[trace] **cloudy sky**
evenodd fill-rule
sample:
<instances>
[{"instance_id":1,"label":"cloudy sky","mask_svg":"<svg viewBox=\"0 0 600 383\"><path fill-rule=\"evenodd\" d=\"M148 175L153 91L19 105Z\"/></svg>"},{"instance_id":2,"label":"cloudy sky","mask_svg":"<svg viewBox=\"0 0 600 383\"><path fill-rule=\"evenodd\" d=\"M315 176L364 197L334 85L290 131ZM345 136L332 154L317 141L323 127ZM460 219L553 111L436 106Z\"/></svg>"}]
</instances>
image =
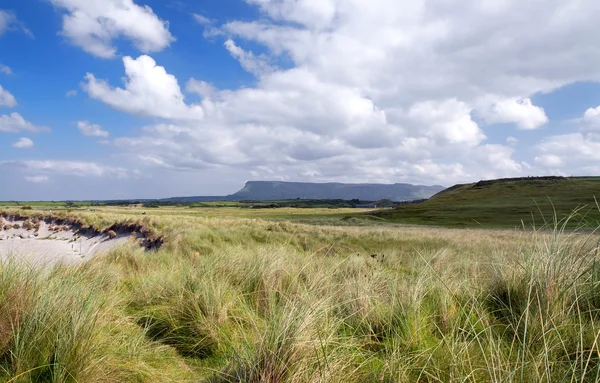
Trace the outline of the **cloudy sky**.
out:
<instances>
[{"instance_id":1,"label":"cloudy sky","mask_svg":"<svg viewBox=\"0 0 600 383\"><path fill-rule=\"evenodd\" d=\"M268 180L451 184L501 177L539 175L600 175L600 2L596 0L43 0L1 0L0 9L0 200L149 198L188 195L219 195L235 192L248 180Z\"/></svg>"}]
</instances>

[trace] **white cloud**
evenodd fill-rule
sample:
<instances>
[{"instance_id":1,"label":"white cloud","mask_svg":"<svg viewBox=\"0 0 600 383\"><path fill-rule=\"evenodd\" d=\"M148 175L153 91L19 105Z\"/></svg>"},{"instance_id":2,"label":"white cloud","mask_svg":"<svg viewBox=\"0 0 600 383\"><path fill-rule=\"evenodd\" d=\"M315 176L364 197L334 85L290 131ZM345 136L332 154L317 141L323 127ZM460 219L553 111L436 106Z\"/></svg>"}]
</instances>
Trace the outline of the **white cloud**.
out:
<instances>
[{"instance_id":1,"label":"white cloud","mask_svg":"<svg viewBox=\"0 0 600 383\"><path fill-rule=\"evenodd\" d=\"M92 97L101 101L117 109L130 113L142 116L148 116L175 119L202 119L204 115L202 107L195 105L187 105L176 78L169 74L150 57L145 55L135 59L125 56L123 60L128 79L124 88L114 88L102 80L97 80L93 74L87 73L86 82L82 84L83 89Z\"/></svg>"},{"instance_id":2,"label":"white cloud","mask_svg":"<svg viewBox=\"0 0 600 383\"><path fill-rule=\"evenodd\" d=\"M3 74L9 75L13 74L12 69L9 67L5 65L0 64L0 73L5 73Z\"/></svg>"},{"instance_id":3,"label":"white cloud","mask_svg":"<svg viewBox=\"0 0 600 383\"><path fill-rule=\"evenodd\" d=\"M36 133L41 132L46 132L50 130L49 128L42 126L37 126L26 120L18 113L13 113L9 115L4 115L0 116L0 132L5 133L18 133L22 131L27 131Z\"/></svg>"},{"instance_id":4,"label":"white cloud","mask_svg":"<svg viewBox=\"0 0 600 383\"><path fill-rule=\"evenodd\" d=\"M0 10L0 36L7 30L14 17L14 14L4 10Z\"/></svg>"},{"instance_id":5,"label":"white cloud","mask_svg":"<svg viewBox=\"0 0 600 383\"><path fill-rule=\"evenodd\" d=\"M235 59L239 61L241 66L248 72L258 76L268 73L275 71L266 61L266 57L256 57L252 52L248 52L237 46L233 40L229 39L225 43L226 48Z\"/></svg>"},{"instance_id":6,"label":"white cloud","mask_svg":"<svg viewBox=\"0 0 600 383\"><path fill-rule=\"evenodd\" d=\"M65 97L73 97L77 96L78 92L78 91L74 89L75 90L69 90L65 95Z\"/></svg>"},{"instance_id":7,"label":"white cloud","mask_svg":"<svg viewBox=\"0 0 600 383\"><path fill-rule=\"evenodd\" d=\"M587 109L582 118L578 119L572 120L579 128L579 132L573 133L549 136L544 138L536 145L536 149L539 155L535 157L535 162L540 165L547 168L559 169L566 168L571 169L571 174L592 174L594 169L600 169L600 107Z\"/></svg>"},{"instance_id":8,"label":"white cloud","mask_svg":"<svg viewBox=\"0 0 600 383\"><path fill-rule=\"evenodd\" d=\"M144 53L155 52L165 49L174 39L170 32L168 23L160 19L149 6L142 6L135 4L133 0L104 0L100 2L85 0L50 0L54 5L65 9L67 13L63 17L63 25L62 34L74 44L92 55L103 58L114 58L118 50L114 45L114 40L121 38L130 40L137 49Z\"/></svg>"},{"instance_id":9,"label":"white cloud","mask_svg":"<svg viewBox=\"0 0 600 383\"><path fill-rule=\"evenodd\" d=\"M196 13L193 13L192 15L195 21L200 24L205 25L211 24L213 22L208 18L206 17Z\"/></svg>"},{"instance_id":10,"label":"white cloud","mask_svg":"<svg viewBox=\"0 0 600 383\"><path fill-rule=\"evenodd\" d=\"M600 130L600 106L594 108L590 108L586 111L582 120L584 129L593 130Z\"/></svg>"},{"instance_id":11,"label":"white cloud","mask_svg":"<svg viewBox=\"0 0 600 383\"><path fill-rule=\"evenodd\" d=\"M288 1L282 0L278 1L268 0L247 0L248 3L259 5L262 10L270 15L274 20L287 21L291 21L305 25L316 29L330 25L333 21L336 14L340 8L336 1L324 0L304 0Z\"/></svg>"},{"instance_id":12,"label":"white cloud","mask_svg":"<svg viewBox=\"0 0 600 383\"><path fill-rule=\"evenodd\" d=\"M536 159L536 163L546 167L568 167L572 172L576 174L585 167L592 166L600 162L600 136L596 134L590 133L586 134L582 133L573 133L569 134L551 136L544 139L535 147L540 154Z\"/></svg>"},{"instance_id":13,"label":"white cloud","mask_svg":"<svg viewBox=\"0 0 600 383\"><path fill-rule=\"evenodd\" d=\"M263 12L259 21L233 21L222 26L211 38L224 36L225 47L247 71L258 76L254 85L232 90L216 89L204 79L189 79L185 90L203 97L198 105L186 104L177 79L147 56L125 59L126 85L117 89L89 74L84 87L91 97L130 114L162 118L158 123L144 128L141 134L111 141L128 156L150 167L204 171L232 169L252 177L352 181L401 181L451 184L460 181L541 173L560 163L548 155L560 157L564 167L576 167L585 160L598 161L591 151L600 152L593 137L545 139L530 153L515 153L515 140L508 138L505 146L486 143L486 124L508 123L504 140L516 129L537 129L549 122L545 111L531 102L533 96L580 81L600 81L600 42L596 37L600 1L567 2L555 0L534 3L511 0L496 1L456 0L380 0L371 2L355 0L247 0ZM573 160L567 160L567 144L580 145Z\"/></svg>"},{"instance_id":14,"label":"white cloud","mask_svg":"<svg viewBox=\"0 0 600 383\"><path fill-rule=\"evenodd\" d=\"M0 36L2 36L6 31L11 30L16 30L21 32L31 38L34 37L33 33L26 27L24 23L19 20L14 12L0 9Z\"/></svg>"},{"instance_id":15,"label":"white cloud","mask_svg":"<svg viewBox=\"0 0 600 383\"><path fill-rule=\"evenodd\" d=\"M215 96L219 91L212 85L204 81L198 80L191 78L186 84L186 91L190 93L194 93L204 98L209 98Z\"/></svg>"},{"instance_id":16,"label":"white cloud","mask_svg":"<svg viewBox=\"0 0 600 383\"><path fill-rule=\"evenodd\" d=\"M13 95L9 92L6 90L0 85L0 107L4 106L5 107L13 108L13 107L17 106L17 102Z\"/></svg>"},{"instance_id":17,"label":"white cloud","mask_svg":"<svg viewBox=\"0 0 600 383\"><path fill-rule=\"evenodd\" d=\"M5 168L30 173L34 173L34 176L54 176L97 177L110 177L122 179L128 178L132 176L132 172L120 167L111 167L93 162L77 161L51 160L27 160L25 161L0 161L0 168Z\"/></svg>"},{"instance_id":18,"label":"white cloud","mask_svg":"<svg viewBox=\"0 0 600 383\"><path fill-rule=\"evenodd\" d=\"M533 105L529 98L523 99L508 99L496 102L490 105L489 108L482 108L481 113L487 123L515 123L519 129L529 130L536 129L548 123L548 119L543 108Z\"/></svg>"},{"instance_id":19,"label":"white cloud","mask_svg":"<svg viewBox=\"0 0 600 383\"><path fill-rule=\"evenodd\" d=\"M436 140L440 140L451 143L462 143L472 145L476 145L482 142L486 137L475 122L471 119L471 110L466 104L455 99L439 102L430 101L419 103L412 106L407 115L410 120L418 121L421 132Z\"/></svg>"},{"instance_id":20,"label":"white cloud","mask_svg":"<svg viewBox=\"0 0 600 383\"><path fill-rule=\"evenodd\" d=\"M12 144L13 148L24 149L30 149L34 147L34 141L30 139L25 137L21 137L18 141Z\"/></svg>"},{"instance_id":21,"label":"white cloud","mask_svg":"<svg viewBox=\"0 0 600 383\"><path fill-rule=\"evenodd\" d=\"M92 124L87 121L78 121L77 124L79 130L84 136L93 137L101 137L106 138L110 135L108 131L103 130L101 126L96 124Z\"/></svg>"},{"instance_id":22,"label":"white cloud","mask_svg":"<svg viewBox=\"0 0 600 383\"><path fill-rule=\"evenodd\" d=\"M519 141L516 137L510 136L506 139L507 144L512 145L514 145L518 143Z\"/></svg>"},{"instance_id":23,"label":"white cloud","mask_svg":"<svg viewBox=\"0 0 600 383\"><path fill-rule=\"evenodd\" d=\"M26 176L25 179L26 180L29 182L41 184L39 183L45 183L49 181L51 179L47 176Z\"/></svg>"},{"instance_id":24,"label":"white cloud","mask_svg":"<svg viewBox=\"0 0 600 383\"><path fill-rule=\"evenodd\" d=\"M564 162L562 158L558 156L550 154L544 154L546 155L538 156L535 158L535 162L545 167L554 168L562 167L564 164Z\"/></svg>"}]
</instances>

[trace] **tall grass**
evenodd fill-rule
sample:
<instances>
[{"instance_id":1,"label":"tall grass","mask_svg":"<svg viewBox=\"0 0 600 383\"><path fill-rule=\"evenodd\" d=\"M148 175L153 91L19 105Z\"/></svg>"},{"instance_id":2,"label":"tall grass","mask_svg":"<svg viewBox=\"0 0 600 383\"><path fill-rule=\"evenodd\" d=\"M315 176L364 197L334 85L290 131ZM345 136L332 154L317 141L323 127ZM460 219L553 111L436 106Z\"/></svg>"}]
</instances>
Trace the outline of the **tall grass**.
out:
<instances>
[{"instance_id":1,"label":"tall grass","mask_svg":"<svg viewBox=\"0 0 600 383\"><path fill-rule=\"evenodd\" d=\"M187 217L162 215L148 218L148 223L166 235L166 247L150 254L132 246L117 249L82 266L33 271L13 262L2 263L0 279L0 372L5 381L94 382L120 381L293 382L387 382L410 381L433 382L588 382L600 380L600 269L597 234L593 232L566 232L564 222L551 222L552 227L533 231L452 230L412 228L326 227L242 219ZM104 223L111 217L88 218Z\"/></svg>"}]
</instances>

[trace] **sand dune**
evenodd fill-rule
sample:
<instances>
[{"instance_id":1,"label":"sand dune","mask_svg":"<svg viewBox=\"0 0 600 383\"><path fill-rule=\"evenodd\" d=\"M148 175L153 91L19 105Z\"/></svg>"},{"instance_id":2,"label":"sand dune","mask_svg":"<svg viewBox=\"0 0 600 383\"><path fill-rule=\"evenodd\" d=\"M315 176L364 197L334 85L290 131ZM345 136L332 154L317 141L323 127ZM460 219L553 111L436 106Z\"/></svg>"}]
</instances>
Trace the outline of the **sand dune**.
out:
<instances>
[{"instance_id":1,"label":"sand dune","mask_svg":"<svg viewBox=\"0 0 600 383\"><path fill-rule=\"evenodd\" d=\"M80 233L74 228L70 226L62 226L49 224L43 221L36 222L33 226L31 221L27 222L23 220L10 220L0 218L0 261L11 257L23 260L33 265L62 263L75 264L89 260L97 253L107 251L124 244L131 238L129 234L121 234L111 239L108 234L94 234Z\"/></svg>"}]
</instances>

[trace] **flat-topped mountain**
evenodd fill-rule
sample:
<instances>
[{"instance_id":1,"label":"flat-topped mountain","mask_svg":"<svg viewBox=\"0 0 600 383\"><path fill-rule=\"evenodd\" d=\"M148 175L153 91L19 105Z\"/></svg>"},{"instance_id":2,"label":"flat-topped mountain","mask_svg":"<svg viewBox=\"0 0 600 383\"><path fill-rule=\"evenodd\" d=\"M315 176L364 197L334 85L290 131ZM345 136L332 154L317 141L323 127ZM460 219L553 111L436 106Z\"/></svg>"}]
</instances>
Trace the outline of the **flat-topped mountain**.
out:
<instances>
[{"instance_id":1,"label":"flat-topped mountain","mask_svg":"<svg viewBox=\"0 0 600 383\"><path fill-rule=\"evenodd\" d=\"M433 186L413 185L404 183L388 184L359 184L325 183L286 182L272 181L250 181L245 184L244 188L227 198L231 200L283 200L300 198L301 199L339 199L348 200L357 199L367 201L389 200L394 201L406 201L426 199L443 190L445 188L439 185Z\"/></svg>"},{"instance_id":2,"label":"flat-topped mountain","mask_svg":"<svg viewBox=\"0 0 600 383\"><path fill-rule=\"evenodd\" d=\"M189 203L219 201L269 201L299 199L316 200L350 200L373 201L389 200L396 202L421 200L429 198L445 188L438 185L432 186L414 185L402 183L392 184L355 184L333 183L316 183L269 181L248 181L240 191L228 196L217 196L173 197L160 200L161 201L179 203Z\"/></svg>"}]
</instances>

